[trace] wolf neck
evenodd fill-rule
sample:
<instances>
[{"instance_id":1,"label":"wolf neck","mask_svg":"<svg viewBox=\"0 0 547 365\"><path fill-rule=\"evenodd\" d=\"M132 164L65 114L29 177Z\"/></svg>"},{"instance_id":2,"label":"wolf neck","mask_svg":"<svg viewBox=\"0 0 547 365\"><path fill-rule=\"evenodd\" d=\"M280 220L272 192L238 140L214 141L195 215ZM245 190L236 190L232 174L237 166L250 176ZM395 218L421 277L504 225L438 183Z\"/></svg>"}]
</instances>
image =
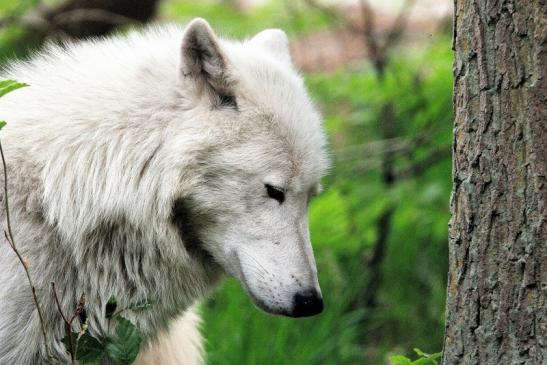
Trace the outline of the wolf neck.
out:
<instances>
[{"instance_id":1,"label":"wolf neck","mask_svg":"<svg viewBox=\"0 0 547 365\"><path fill-rule=\"evenodd\" d=\"M135 314L128 312L127 316L136 321L144 334L153 336L173 319L206 293L219 279L219 271L215 264L202 262L189 254L178 228L170 219L173 191L179 177L174 168L167 170L163 164L165 151L162 145L162 130L140 133L147 136L139 140L132 130L126 130L118 140L99 146L80 145L71 154L63 153L64 159L51 158L44 169L45 213L48 224L56 226L62 246L70 251L69 257L75 270L71 279L65 273L59 274L65 281L75 281L69 286L75 288L68 301L73 303L83 291L86 295L91 328L101 332L107 327L103 317L106 303L111 296L115 297L121 309L146 299L153 302L152 307L144 313ZM89 161L87 166L81 166L77 161ZM53 270L63 270L61 266Z\"/></svg>"},{"instance_id":2,"label":"wolf neck","mask_svg":"<svg viewBox=\"0 0 547 365\"><path fill-rule=\"evenodd\" d=\"M106 328L103 316L106 303L111 296L115 297L121 309L146 299L154 303L147 312L134 317L143 331L151 336L205 294L219 278L219 270L213 263L201 261L190 255L181 236L180 228L171 219L173 201L184 170L191 163L189 154L174 154L166 145L165 121L158 115L149 114L149 124L138 126L132 121L114 115L109 118L119 120L119 125L105 121L96 124L86 121L86 134L78 133L79 124L71 124L52 136L39 158L46 160L39 163L42 199L37 209L43 209L44 224L55 229L61 248L67 251L67 258L74 269L71 274L61 272L67 265L52 267L45 285L46 292L50 281L56 281L61 292L66 287L71 288L66 305L69 311L81 294L85 292L91 327L101 331ZM36 255L44 255L37 250Z\"/></svg>"},{"instance_id":3,"label":"wolf neck","mask_svg":"<svg viewBox=\"0 0 547 365\"><path fill-rule=\"evenodd\" d=\"M143 230L119 220L103 223L87 235L78 250L79 254L73 256L78 278L77 288L86 294L91 326L102 332L105 328L103 309L110 297L115 297L121 309L145 300L151 300L152 307L145 313L133 313L127 312L127 316L135 321L145 335L153 337L179 315L201 297L215 284L219 277L219 269L214 265L205 265L188 257L180 247L173 247L173 242L168 242L165 237L158 239L150 236Z\"/></svg>"}]
</instances>

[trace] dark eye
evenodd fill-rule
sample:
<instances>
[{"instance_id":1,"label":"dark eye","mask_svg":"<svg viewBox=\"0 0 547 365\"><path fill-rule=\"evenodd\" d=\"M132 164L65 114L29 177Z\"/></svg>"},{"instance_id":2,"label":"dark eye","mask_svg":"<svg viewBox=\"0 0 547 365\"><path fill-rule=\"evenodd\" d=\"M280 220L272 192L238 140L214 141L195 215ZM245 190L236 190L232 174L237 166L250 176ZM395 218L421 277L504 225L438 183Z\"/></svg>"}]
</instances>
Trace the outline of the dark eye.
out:
<instances>
[{"instance_id":1,"label":"dark eye","mask_svg":"<svg viewBox=\"0 0 547 365\"><path fill-rule=\"evenodd\" d=\"M283 191L279 188L273 187L272 185L266 184L265 187L266 185L267 192L269 197L278 201L280 204L284 202L285 198L285 195Z\"/></svg>"}]
</instances>

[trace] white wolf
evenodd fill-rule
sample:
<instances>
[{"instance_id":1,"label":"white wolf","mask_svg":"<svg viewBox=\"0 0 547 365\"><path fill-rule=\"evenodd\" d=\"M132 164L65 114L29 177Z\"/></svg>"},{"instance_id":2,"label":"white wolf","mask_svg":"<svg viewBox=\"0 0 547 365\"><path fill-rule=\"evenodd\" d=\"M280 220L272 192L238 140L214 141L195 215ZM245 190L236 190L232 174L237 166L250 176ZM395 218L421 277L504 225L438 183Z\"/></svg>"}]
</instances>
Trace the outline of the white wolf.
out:
<instances>
[{"instance_id":1,"label":"white wolf","mask_svg":"<svg viewBox=\"0 0 547 365\"><path fill-rule=\"evenodd\" d=\"M320 190L319 181L326 168L325 140L319 116L309 99L302 81L291 63L286 35L281 30L267 30L244 42L219 39L204 20L198 18L185 27L157 27L141 33L52 47L30 60L12 65L2 76L31 84L0 99L0 116L9 122L1 136L8 164L10 205L16 243L26 260L37 289L56 360L65 363L68 359L60 340L64 335L64 327L51 294L50 283L54 281L59 289L64 312L72 312L81 293L85 293L90 332L103 336L109 331L104 316L106 302L113 295L121 308L148 298L155 302L148 311L128 314L144 334L145 346L138 360L142 364L201 364L201 345L197 317L191 310L193 304L217 283L224 272L238 279L256 305L270 313L297 317L317 314L324 309L307 226L307 209L310 198ZM7 244L0 245L0 364L44 364L45 354L37 313L21 266Z\"/></svg>"}]
</instances>

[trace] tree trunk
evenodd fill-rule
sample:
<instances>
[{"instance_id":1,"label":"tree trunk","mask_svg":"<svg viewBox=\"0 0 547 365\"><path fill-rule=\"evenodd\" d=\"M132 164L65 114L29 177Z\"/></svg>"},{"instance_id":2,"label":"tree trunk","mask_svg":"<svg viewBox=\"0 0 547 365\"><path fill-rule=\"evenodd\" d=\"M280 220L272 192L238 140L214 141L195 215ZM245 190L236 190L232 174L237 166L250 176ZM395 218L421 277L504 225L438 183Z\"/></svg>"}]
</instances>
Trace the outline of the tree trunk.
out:
<instances>
[{"instance_id":1,"label":"tree trunk","mask_svg":"<svg viewBox=\"0 0 547 365\"><path fill-rule=\"evenodd\" d=\"M454 67L454 98L455 120L453 155L453 192L451 202L452 217L449 232L450 271L448 280L444 353L444 364L547 364L547 231L545 226L546 214L547 139L545 70L546 8L543 0L455 0L454 48L456 52Z\"/></svg>"}]
</instances>

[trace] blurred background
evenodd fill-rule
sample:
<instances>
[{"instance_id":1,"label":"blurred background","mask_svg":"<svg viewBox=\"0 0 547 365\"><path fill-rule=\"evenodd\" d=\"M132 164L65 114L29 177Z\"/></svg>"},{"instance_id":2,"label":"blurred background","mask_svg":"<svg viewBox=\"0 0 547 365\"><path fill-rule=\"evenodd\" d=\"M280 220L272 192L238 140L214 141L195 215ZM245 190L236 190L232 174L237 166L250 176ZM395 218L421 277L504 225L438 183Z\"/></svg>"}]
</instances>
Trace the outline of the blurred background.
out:
<instances>
[{"instance_id":1,"label":"blurred background","mask_svg":"<svg viewBox=\"0 0 547 365\"><path fill-rule=\"evenodd\" d=\"M229 278L202 306L208 361L212 365L287 365L390 364L390 354L410 354L415 346L429 353L442 350L447 253L448 202L451 188L450 165L452 121L451 30L452 0L326 1L322 0L0 0L0 65L19 57L27 57L47 40L88 37L145 26L149 22L186 22L195 17L205 17L217 32L225 37L246 38L263 29L274 27L284 29L290 37L294 64L303 72L308 88L324 116L334 167L324 181L325 191L311 204L310 226L326 308L320 316L297 320L270 316L255 308L237 283Z\"/></svg>"}]
</instances>

